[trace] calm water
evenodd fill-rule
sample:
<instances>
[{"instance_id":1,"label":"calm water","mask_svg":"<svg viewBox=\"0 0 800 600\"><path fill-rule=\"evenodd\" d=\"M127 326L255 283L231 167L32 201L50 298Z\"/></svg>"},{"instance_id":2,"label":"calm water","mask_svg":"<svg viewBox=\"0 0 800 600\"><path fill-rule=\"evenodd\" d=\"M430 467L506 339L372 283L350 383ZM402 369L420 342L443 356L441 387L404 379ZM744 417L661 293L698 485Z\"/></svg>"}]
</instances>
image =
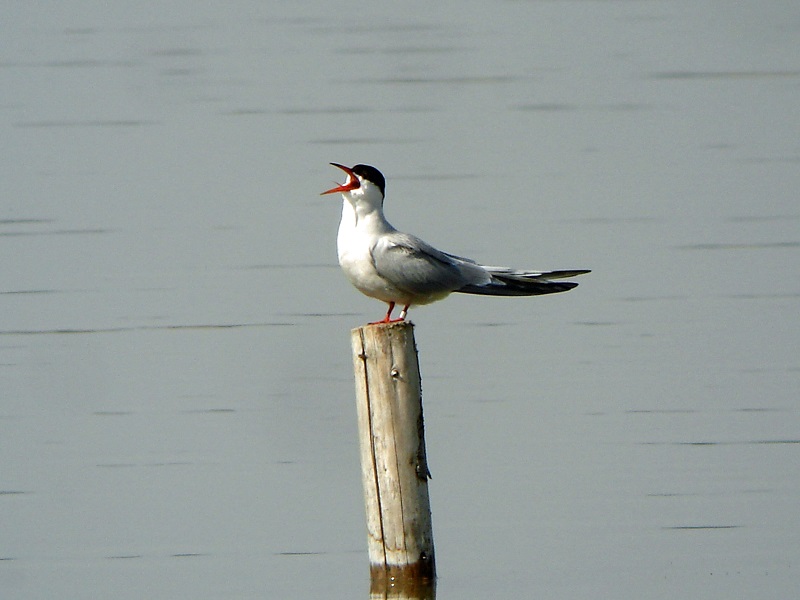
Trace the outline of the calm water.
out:
<instances>
[{"instance_id":1,"label":"calm water","mask_svg":"<svg viewBox=\"0 0 800 600\"><path fill-rule=\"evenodd\" d=\"M3 598L364 598L369 592L348 330L382 314L384 307L352 290L334 263L339 202L317 194L342 175L326 163L373 163L388 177L388 218L444 249L493 263L542 268L592 268L575 292L543 298L506 300L463 297L411 311L421 356L440 598L790 598L800 586L800 360L800 60L800 10L795 2L449 2L435 3L228 3L214 8L181 1L154 10L137 3L14 4L0 22L0 115L3 191L0 206L0 584Z\"/></svg>"}]
</instances>

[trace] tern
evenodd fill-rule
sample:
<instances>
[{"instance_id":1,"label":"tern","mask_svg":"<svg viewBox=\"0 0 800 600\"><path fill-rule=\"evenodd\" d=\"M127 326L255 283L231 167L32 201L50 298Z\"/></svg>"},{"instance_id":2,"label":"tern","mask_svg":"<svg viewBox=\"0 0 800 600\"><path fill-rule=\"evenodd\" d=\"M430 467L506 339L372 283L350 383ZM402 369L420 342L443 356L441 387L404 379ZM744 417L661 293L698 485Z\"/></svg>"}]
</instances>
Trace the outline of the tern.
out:
<instances>
[{"instance_id":1,"label":"tern","mask_svg":"<svg viewBox=\"0 0 800 600\"><path fill-rule=\"evenodd\" d=\"M347 173L347 181L320 194L342 193L343 209L337 239L339 264L350 282L364 294L389 304L385 318L370 324L404 321L411 306L428 304L442 299L454 292L498 296L529 296L563 292L576 287L578 283L552 280L572 277L591 272L587 270L563 270L544 272L482 265L472 260L440 251L415 236L398 231L385 218L383 208L385 193L385 178L376 167L360 164L350 168L337 163L329 163ZM395 305L403 305L399 318L391 319Z\"/></svg>"}]
</instances>

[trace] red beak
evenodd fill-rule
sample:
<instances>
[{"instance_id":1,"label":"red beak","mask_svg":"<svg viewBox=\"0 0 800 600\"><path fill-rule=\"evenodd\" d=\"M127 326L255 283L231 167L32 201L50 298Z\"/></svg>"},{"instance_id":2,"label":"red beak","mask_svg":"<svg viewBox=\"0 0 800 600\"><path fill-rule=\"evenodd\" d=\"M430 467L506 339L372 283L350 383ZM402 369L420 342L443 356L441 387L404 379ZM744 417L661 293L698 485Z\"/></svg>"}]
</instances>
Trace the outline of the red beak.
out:
<instances>
[{"instance_id":1,"label":"red beak","mask_svg":"<svg viewBox=\"0 0 800 600\"><path fill-rule=\"evenodd\" d=\"M323 192L319 195L323 195L335 193L341 193L351 191L361 186L357 176L353 173L352 169L340 164L334 163L329 163L332 165L344 171L348 176L348 180L343 184Z\"/></svg>"}]
</instances>

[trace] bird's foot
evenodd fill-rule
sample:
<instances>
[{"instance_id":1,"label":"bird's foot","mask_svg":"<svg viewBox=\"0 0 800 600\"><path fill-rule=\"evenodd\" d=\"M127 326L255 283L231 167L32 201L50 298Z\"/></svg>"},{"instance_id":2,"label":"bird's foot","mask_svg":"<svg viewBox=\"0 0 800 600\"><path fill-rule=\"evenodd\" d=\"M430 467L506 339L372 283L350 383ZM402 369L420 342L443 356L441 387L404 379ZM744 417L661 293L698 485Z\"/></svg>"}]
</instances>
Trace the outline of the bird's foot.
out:
<instances>
[{"instance_id":1,"label":"bird's foot","mask_svg":"<svg viewBox=\"0 0 800 600\"><path fill-rule=\"evenodd\" d=\"M370 325L376 325L403 322L405 321L405 317L392 319L387 316L383 319L379 321L371 322L367 323Z\"/></svg>"},{"instance_id":2,"label":"bird's foot","mask_svg":"<svg viewBox=\"0 0 800 600\"><path fill-rule=\"evenodd\" d=\"M382 320L374 322L370 322L369 325L386 324L392 323L405 322L408 311L410 304L404 306L398 318L392 320L391 315L395 306L395 302L389 302L389 307L387 312L385 316Z\"/></svg>"}]
</instances>

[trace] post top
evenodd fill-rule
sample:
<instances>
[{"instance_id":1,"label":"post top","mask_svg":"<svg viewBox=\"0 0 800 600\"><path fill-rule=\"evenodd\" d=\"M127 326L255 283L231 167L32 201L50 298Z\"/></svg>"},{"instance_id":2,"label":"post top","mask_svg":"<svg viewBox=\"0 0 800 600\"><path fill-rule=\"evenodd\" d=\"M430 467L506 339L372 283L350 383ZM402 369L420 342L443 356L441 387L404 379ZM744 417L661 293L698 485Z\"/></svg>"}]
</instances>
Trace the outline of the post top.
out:
<instances>
[{"instance_id":1,"label":"post top","mask_svg":"<svg viewBox=\"0 0 800 600\"><path fill-rule=\"evenodd\" d=\"M351 330L352 333L368 329L375 328L382 329L388 332L393 329L404 330L414 328L414 323L410 321L396 321L398 322L382 323L375 323L362 325Z\"/></svg>"}]
</instances>

